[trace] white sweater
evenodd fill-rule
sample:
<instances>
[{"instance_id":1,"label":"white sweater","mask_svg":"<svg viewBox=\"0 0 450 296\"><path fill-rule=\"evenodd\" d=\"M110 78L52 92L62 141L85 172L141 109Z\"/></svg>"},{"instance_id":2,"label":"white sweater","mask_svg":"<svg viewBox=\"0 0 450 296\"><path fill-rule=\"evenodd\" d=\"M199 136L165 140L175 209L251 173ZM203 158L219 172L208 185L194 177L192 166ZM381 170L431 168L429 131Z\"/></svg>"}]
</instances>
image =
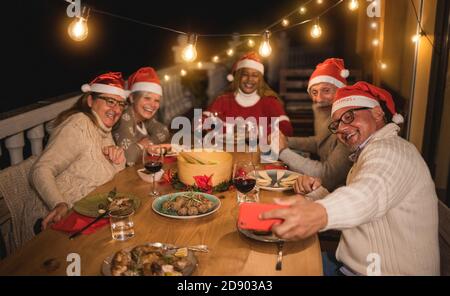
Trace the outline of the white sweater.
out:
<instances>
[{"instance_id":1,"label":"white sweater","mask_svg":"<svg viewBox=\"0 0 450 296\"><path fill-rule=\"evenodd\" d=\"M438 214L438 202L434 184L426 164L414 145L398 136L399 127L394 124L389 124L376 132L362 151L357 161L351 169L347 178L347 185L336 190L321 200L316 201L325 207L328 217L328 223L324 231L330 229L342 229L342 234L336 254L336 258L357 273L367 274L371 254L379 254L381 261L381 275L439 275Z\"/></svg>"},{"instance_id":2,"label":"white sweater","mask_svg":"<svg viewBox=\"0 0 450 296\"><path fill-rule=\"evenodd\" d=\"M68 118L55 129L51 135L48 145L42 154L32 167L30 174L31 180L33 185L49 208L53 209L57 203L66 202L70 207L77 201L99 186L111 180L116 173L124 168L125 164L119 165L115 165L105 158L102 152L102 147L115 145L110 131L100 123L102 128L97 127L87 116L82 113L76 113Z\"/></svg>"}]
</instances>

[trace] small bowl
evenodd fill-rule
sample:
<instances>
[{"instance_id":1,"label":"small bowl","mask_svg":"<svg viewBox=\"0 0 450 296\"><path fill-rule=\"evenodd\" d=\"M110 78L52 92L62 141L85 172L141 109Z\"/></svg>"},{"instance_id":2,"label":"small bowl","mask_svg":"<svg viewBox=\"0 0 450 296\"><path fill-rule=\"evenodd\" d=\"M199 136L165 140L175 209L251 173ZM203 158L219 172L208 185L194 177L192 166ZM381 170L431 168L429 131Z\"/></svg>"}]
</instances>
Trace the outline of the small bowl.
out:
<instances>
[{"instance_id":1,"label":"small bowl","mask_svg":"<svg viewBox=\"0 0 450 296\"><path fill-rule=\"evenodd\" d=\"M141 179L146 182L151 183L153 182L153 174L150 173L150 174L145 173L145 168L140 168L142 169L137 170L137 172ZM161 170L155 173L155 182L159 181L162 177L164 173L164 171L162 168Z\"/></svg>"}]
</instances>

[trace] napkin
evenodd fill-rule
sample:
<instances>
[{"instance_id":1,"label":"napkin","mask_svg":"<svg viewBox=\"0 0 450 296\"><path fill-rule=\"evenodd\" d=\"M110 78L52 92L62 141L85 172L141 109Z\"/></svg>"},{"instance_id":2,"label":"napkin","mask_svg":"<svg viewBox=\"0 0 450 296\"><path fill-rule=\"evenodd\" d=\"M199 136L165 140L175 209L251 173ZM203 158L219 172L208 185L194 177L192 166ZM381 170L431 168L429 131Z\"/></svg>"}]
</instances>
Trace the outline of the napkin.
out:
<instances>
[{"instance_id":1,"label":"napkin","mask_svg":"<svg viewBox=\"0 0 450 296\"><path fill-rule=\"evenodd\" d=\"M52 225L51 227L52 229L70 233L74 233L80 230L85 226L94 220L95 218L85 216L78 213L72 210L72 213L67 217ZM82 232L82 234L90 234L95 232L99 229L109 224L109 219L105 218L101 219Z\"/></svg>"},{"instance_id":2,"label":"napkin","mask_svg":"<svg viewBox=\"0 0 450 296\"><path fill-rule=\"evenodd\" d=\"M264 165L264 170L285 170L288 168L284 165L270 164L266 165Z\"/></svg>"}]
</instances>

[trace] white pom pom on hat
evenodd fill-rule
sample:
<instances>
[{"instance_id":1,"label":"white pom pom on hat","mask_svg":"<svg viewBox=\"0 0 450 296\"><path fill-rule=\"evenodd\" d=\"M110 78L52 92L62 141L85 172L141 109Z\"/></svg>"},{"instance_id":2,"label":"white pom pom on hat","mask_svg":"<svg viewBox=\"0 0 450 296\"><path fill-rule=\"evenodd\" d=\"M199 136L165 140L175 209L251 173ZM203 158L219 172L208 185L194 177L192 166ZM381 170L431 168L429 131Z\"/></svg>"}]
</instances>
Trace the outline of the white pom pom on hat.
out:
<instances>
[{"instance_id":1,"label":"white pom pom on hat","mask_svg":"<svg viewBox=\"0 0 450 296\"><path fill-rule=\"evenodd\" d=\"M347 69L343 69L342 71L341 69L340 76L344 78L348 78L350 73L349 74L349 70Z\"/></svg>"},{"instance_id":2,"label":"white pom pom on hat","mask_svg":"<svg viewBox=\"0 0 450 296\"><path fill-rule=\"evenodd\" d=\"M83 84L81 87L82 92L86 93L91 91L91 88L89 84Z\"/></svg>"},{"instance_id":3,"label":"white pom pom on hat","mask_svg":"<svg viewBox=\"0 0 450 296\"><path fill-rule=\"evenodd\" d=\"M402 115L397 113L394 116L393 114L392 121L393 122L397 124L401 124L404 123L404 119Z\"/></svg>"},{"instance_id":4,"label":"white pom pom on hat","mask_svg":"<svg viewBox=\"0 0 450 296\"><path fill-rule=\"evenodd\" d=\"M230 74L227 75L227 79L229 82L233 82L234 80L234 75Z\"/></svg>"}]
</instances>

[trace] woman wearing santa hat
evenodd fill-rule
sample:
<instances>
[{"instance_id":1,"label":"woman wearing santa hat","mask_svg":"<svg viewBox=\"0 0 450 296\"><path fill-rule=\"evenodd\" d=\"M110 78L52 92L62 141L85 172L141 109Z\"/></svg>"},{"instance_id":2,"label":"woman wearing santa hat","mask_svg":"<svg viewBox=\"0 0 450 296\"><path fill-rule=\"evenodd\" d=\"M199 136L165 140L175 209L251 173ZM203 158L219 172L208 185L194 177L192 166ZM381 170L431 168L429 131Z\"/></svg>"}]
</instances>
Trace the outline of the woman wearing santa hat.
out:
<instances>
[{"instance_id":1,"label":"woman wearing santa hat","mask_svg":"<svg viewBox=\"0 0 450 296\"><path fill-rule=\"evenodd\" d=\"M204 115L217 112L220 113L223 120L227 117L242 117L244 120L250 117L254 117L260 126L260 118L266 117L268 126L264 129L270 130L271 118L276 118L279 123L279 129L285 134L289 136L293 135L293 129L289 119L286 115L282 103L275 93L266 83L263 76L264 72L264 67L258 55L254 52L249 52L238 60L233 67L234 77L233 75L232 92L219 96L208 108Z\"/></svg>"},{"instance_id":2,"label":"woman wearing santa hat","mask_svg":"<svg viewBox=\"0 0 450 296\"><path fill-rule=\"evenodd\" d=\"M50 224L58 221L64 216L74 203L99 186L111 180L115 174L125 167L125 159L123 149L115 145L111 133L112 127L119 119L123 111L127 105L126 100L127 95L121 73L117 72L110 72L98 76L90 83L82 86L83 95L79 99L74 106L58 115L53 124L53 129L47 146L30 171L30 177L32 184L51 211L42 222L43 230Z\"/></svg>"},{"instance_id":3,"label":"woman wearing santa hat","mask_svg":"<svg viewBox=\"0 0 450 296\"><path fill-rule=\"evenodd\" d=\"M347 147L338 141L337 137L328 130L328 126L331 121L331 105L338 89L347 85L346 79L349 75L349 71L345 68L344 61L338 58L330 58L317 65L309 80L308 87L308 92L313 102L312 108L314 115L314 136L308 137L286 137L281 133L279 137L279 159L286 163L291 170L320 178L324 187L331 191L345 184L346 176L352 164L348 159L349 151ZM318 156L320 160L314 160L303 156L292 150L297 150L302 152L311 153Z\"/></svg>"},{"instance_id":4,"label":"woman wearing santa hat","mask_svg":"<svg viewBox=\"0 0 450 296\"><path fill-rule=\"evenodd\" d=\"M168 143L170 139L169 131L166 126L156 120L155 116L160 106L162 94L162 88L156 72L152 67L142 67L130 76L128 80L128 88L131 92L129 98L131 105L122 115L120 120L114 128L113 134L116 142L119 145L125 150L126 161L128 166L132 166L141 159L143 149L150 149L155 145L163 143ZM160 146L170 149L170 144L165 144Z\"/></svg>"},{"instance_id":5,"label":"woman wearing santa hat","mask_svg":"<svg viewBox=\"0 0 450 296\"><path fill-rule=\"evenodd\" d=\"M322 187L318 179L307 176L298 177L296 187L296 193L313 195L311 200L300 197L283 204L291 205L286 209L263 213L263 219L279 218L285 221L271 229L278 236L285 239L303 239L318 232L333 229L342 230L342 235L336 253L337 265L329 253L324 259L324 273L332 275L338 267L341 273L347 275L440 275L440 263L438 229L438 200L433 180L426 164L416 147L411 143L398 136L403 117L397 113L392 96L384 90L365 82L359 82L354 85L339 89L332 107L332 121L328 128L352 151L352 160L354 164L347 177L346 186L341 187L330 193Z\"/></svg>"}]
</instances>

